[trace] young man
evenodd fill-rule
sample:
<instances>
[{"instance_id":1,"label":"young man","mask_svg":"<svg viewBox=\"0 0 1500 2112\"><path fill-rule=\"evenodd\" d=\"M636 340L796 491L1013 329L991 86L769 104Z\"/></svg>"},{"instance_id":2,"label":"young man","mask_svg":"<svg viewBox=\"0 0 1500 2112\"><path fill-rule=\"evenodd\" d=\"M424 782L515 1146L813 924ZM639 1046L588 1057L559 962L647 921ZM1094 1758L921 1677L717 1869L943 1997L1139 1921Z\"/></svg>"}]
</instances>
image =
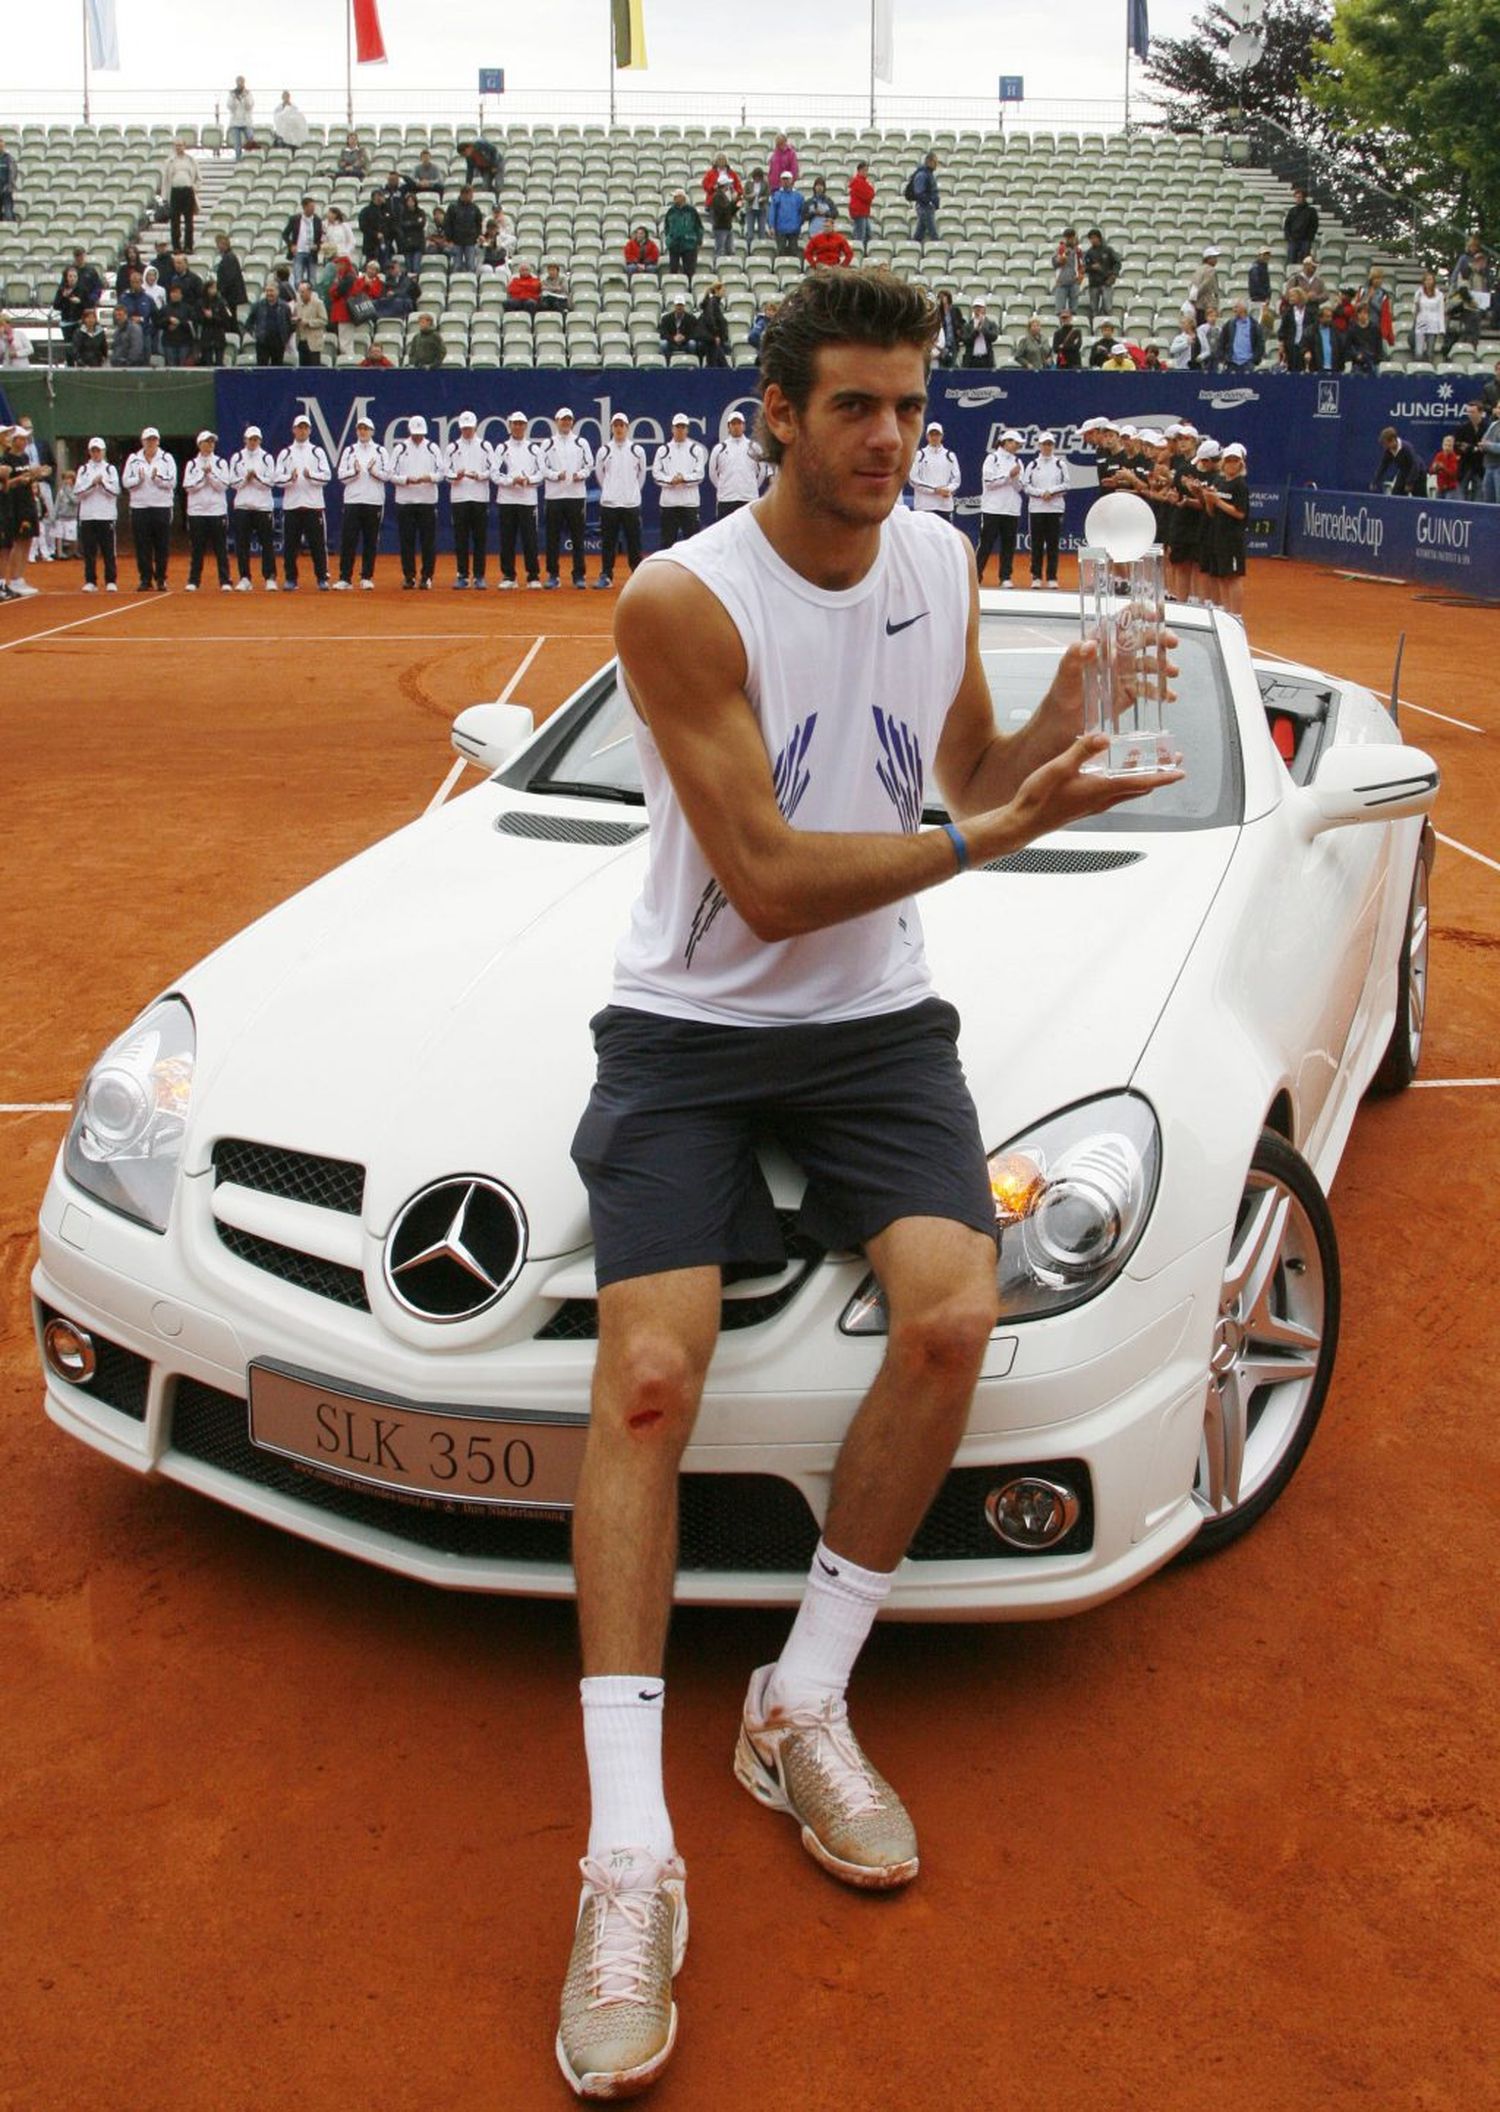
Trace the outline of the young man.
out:
<instances>
[{"instance_id":1,"label":"young man","mask_svg":"<svg viewBox=\"0 0 1500 2112\"><path fill-rule=\"evenodd\" d=\"M244 429L242 448L230 460L230 483L233 494L236 561L238 573L237 592L253 592L252 569L256 549L260 552L264 591L278 592L274 534L274 493L277 481L275 458L264 448L261 429L252 423Z\"/></svg>"},{"instance_id":2,"label":"young man","mask_svg":"<svg viewBox=\"0 0 1500 2112\"><path fill-rule=\"evenodd\" d=\"M217 454L217 435L207 429L198 434L195 454L185 463L183 479L190 558L187 592L198 592L206 555L213 554L221 592L231 592L227 533L228 495L231 483L229 464Z\"/></svg>"},{"instance_id":3,"label":"young man","mask_svg":"<svg viewBox=\"0 0 1500 2112\"><path fill-rule=\"evenodd\" d=\"M85 574L83 593L97 592L96 572L102 567L105 592L117 592L116 527L120 486L119 472L107 460L104 438L96 436L89 441L85 460L77 471L74 487L78 508L80 550Z\"/></svg>"},{"instance_id":4,"label":"young man","mask_svg":"<svg viewBox=\"0 0 1500 2112\"><path fill-rule=\"evenodd\" d=\"M166 591L174 502L178 479L174 457L162 448L158 429L150 425L142 431L140 447L127 458L121 482L127 494L138 577L137 592Z\"/></svg>"},{"instance_id":5,"label":"young man","mask_svg":"<svg viewBox=\"0 0 1500 2112\"><path fill-rule=\"evenodd\" d=\"M344 450L337 469L343 492L339 578L334 583L335 591L351 591L356 560L360 561L360 586L363 591L373 591L375 566L390 466L384 449L375 441L373 420L366 413L356 420L356 441Z\"/></svg>"},{"instance_id":6,"label":"young man","mask_svg":"<svg viewBox=\"0 0 1500 2112\"><path fill-rule=\"evenodd\" d=\"M930 992L914 894L1129 794L1083 766L1099 745L1080 738L1083 647L1070 647L1048 696L1019 733L998 734L981 660L973 553L964 538L898 504L923 424L935 315L925 294L884 272L809 274L786 299L762 349L761 447L779 471L766 497L644 566L623 592L615 627L651 816L651 871L618 954L613 1000L594 1022L599 1076L573 1145L590 1197L600 1297L592 1413L573 1526L593 1816L556 2052L578 2095L623 2096L647 2086L668 2062L677 2026L671 1983L686 1944L685 1876L661 1790L662 1665L676 1556L677 1478L718 1331L723 1268L775 1264L783 1244L756 1156L757 1136L776 1136L809 1174L803 1227L831 1246L865 1246L890 1306L886 1361L845 1438L807 1592L782 1659L752 1676L735 1758L735 1774L758 1801L793 1817L811 1854L832 1875L865 1890L908 1884L919 1864L910 1818L854 1742L843 1690L899 1561L957 1447L996 1312L994 1212L981 1136L955 1053L956 1016ZM955 821L923 830L924 757Z\"/></svg>"},{"instance_id":7,"label":"young man","mask_svg":"<svg viewBox=\"0 0 1500 2112\"><path fill-rule=\"evenodd\" d=\"M629 439L629 418L618 410L612 415L609 439L602 444L594 458L593 473L599 484L599 518L601 542L601 569L594 588L607 589L613 585L613 569L617 550L623 543L630 572L635 572L642 560L641 529L642 494L647 472L645 449Z\"/></svg>"},{"instance_id":8,"label":"young man","mask_svg":"<svg viewBox=\"0 0 1500 2112\"><path fill-rule=\"evenodd\" d=\"M276 477L283 496L283 560L284 592L298 592L298 555L305 544L311 559L318 591L329 591L324 494L332 475L326 452L312 441L310 417L300 412L293 420L293 442L277 456Z\"/></svg>"}]
</instances>

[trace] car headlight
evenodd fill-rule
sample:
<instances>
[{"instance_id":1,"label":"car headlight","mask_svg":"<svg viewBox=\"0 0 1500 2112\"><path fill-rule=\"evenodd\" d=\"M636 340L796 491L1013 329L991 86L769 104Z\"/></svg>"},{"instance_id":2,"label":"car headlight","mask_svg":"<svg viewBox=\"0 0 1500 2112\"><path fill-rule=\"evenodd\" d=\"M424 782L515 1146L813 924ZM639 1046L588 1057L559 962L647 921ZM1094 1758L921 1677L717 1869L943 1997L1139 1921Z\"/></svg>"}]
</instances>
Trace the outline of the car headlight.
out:
<instances>
[{"instance_id":1,"label":"car headlight","mask_svg":"<svg viewBox=\"0 0 1500 2112\"><path fill-rule=\"evenodd\" d=\"M65 1145L64 1165L70 1179L100 1203L158 1231L165 1230L178 1171L192 1091L196 1042L193 1017L185 1002L173 996L157 1003L102 1054L90 1071L76 1101Z\"/></svg>"},{"instance_id":2,"label":"car headlight","mask_svg":"<svg viewBox=\"0 0 1500 2112\"><path fill-rule=\"evenodd\" d=\"M1160 1130L1151 1107L1135 1093L1117 1093L1078 1104L1027 1131L991 1155L988 1162L999 1238L997 1279L1001 1325L1064 1311L1097 1295L1121 1272L1141 1237L1154 1199L1160 1163ZM888 1325L883 1295L873 1275L866 1278L841 1315L840 1330L853 1335L885 1334Z\"/></svg>"}]
</instances>

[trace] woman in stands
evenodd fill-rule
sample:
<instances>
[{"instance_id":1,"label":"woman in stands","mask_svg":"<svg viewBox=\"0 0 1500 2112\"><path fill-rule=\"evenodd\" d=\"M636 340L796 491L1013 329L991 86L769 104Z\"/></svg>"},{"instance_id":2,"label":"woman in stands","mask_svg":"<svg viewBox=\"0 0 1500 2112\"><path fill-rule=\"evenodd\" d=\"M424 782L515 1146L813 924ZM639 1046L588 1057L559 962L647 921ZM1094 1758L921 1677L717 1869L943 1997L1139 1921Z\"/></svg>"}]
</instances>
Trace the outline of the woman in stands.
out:
<instances>
[{"instance_id":1,"label":"woman in stands","mask_svg":"<svg viewBox=\"0 0 1500 2112\"><path fill-rule=\"evenodd\" d=\"M70 265L63 271L60 283L53 297L52 306L59 313L65 358L70 358L72 341L81 321L87 303L77 268Z\"/></svg>"},{"instance_id":2,"label":"woman in stands","mask_svg":"<svg viewBox=\"0 0 1500 2112\"><path fill-rule=\"evenodd\" d=\"M1412 337L1414 354L1418 359L1435 360L1441 353L1446 327L1446 305L1443 293L1438 289L1434 273L1429 271L1424 274L1420 288L1415 297Z\"/></svg>"},{"instance_id":3,"label":"woman in stands","mask_svg":"<svg viewBox=\"0 0 1500 2112\"><path fill-rule=\"evenodd\" d=\"M961 310L957 307L951 289L943 288L937 296L938 331L935 347L935 363L945 369L957 364L963 349L964 318Z\"/></svg>"},{"instance_id":4,"label":"woman in stands","mask_svg":"<svg viewBox=\"0 0 1500 2112\"><path fill-rule=\"evenodd\" d=\"M639 225L624 246L624 261L627 277L632 277L641 271L657 273L660 263L660 249L646 225Z\"/></svg>"}]
</instances>

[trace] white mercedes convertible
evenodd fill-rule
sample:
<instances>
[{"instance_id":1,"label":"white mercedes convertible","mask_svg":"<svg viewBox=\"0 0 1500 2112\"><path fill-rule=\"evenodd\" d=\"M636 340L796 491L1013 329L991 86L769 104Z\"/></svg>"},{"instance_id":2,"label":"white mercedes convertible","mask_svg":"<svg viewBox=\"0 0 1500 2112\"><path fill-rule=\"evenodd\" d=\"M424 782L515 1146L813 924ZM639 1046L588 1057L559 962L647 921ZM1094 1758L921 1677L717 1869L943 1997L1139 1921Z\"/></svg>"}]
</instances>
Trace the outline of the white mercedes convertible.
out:
<instances>
[{"instance_id":1,"label":"white mercedes convertible","mask_svg":"<svg viewBox=\"0 0 1500 2112\"><path fill-rule=\"evenodd\" d=\"M548 1595L571 1592L568 1514L585 1434L597 1319L587 1209L567 1148L593 1074L589 1032L648 850L627 706L609 665L536 731L518 705L474 706L453 735L487 780L330 873L188 972L103 1053L84 1082L43 1205L33 1297L49 1415L65 1430L136 1472L163 1476L318 1543L448 1587ZM921 902L935 984L963 1013L962 1055L992 1152L1001 1308L961 1449L899 1572L892 1610L910 1617L1032 1618L1089 1608L1185 1551L1224 1546L1286 1489L1315 1429L1335 1363L1340 1301L1336 1227L1325 1198L1363 1094L1409 1083L1422 1046L1435 769L1369 691L1301 666L1253 657L1236 621L1183 608L1173 729L1184 781L930 891ZM679 1597L692 1602L790 1602L800 1594L843 1433L882 1356L883 1300L860 1253L814 1251L796 1239L779 1275L725 1284L722 1333L683 1477ZM1053 596L986 594L982 645L1002 727L1033 709L1078 621ZM777 1206L796 1212L797 1168L767 1161Z\"/></svg>"}]
</instances>

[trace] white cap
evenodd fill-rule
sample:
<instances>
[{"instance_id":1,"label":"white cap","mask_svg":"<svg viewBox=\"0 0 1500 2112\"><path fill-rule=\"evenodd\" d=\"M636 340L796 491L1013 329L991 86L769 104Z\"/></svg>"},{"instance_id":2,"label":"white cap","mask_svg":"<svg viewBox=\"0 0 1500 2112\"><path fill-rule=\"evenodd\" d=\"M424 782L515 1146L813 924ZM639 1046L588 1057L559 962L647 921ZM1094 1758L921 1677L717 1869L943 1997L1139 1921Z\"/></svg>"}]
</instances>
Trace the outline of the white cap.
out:
<instances>
[{"instance_id":1,"label":"white cap","mask_svg":"<svg viewBox=\"0 0 1500 2112\"><path fill-rule=\"evenodd\" d=\"M1135 425L1128 422L1120 422L1115 428L1118 436L1131 439L1139 437L1138 430Z\"/></svg>"},{"instance_id":2,"label":"white cap","mask_svg":"<svg viewBox=\"0 0 1500 2112\"><path fill-rule=\"evenodd\" d=\"M565 418L571 420L574 414L569 407L563 406L558 408L554 415L556 420L560 420Z\"/></svg>"},{"instance_id":3,"label":"white cap","mask_svg":"<svg viewBox=\"0 0 1500 2112\"><path fill-rule=\"evenodd\" d=\"M1179 422L1178 430L1180 435L1184 437L1190 437L1195 439L1199 437L1198 428L1187 419Z\"/></svg>"},{"instance_id":4,"label":"white cap","mask_svg":"<svg viewBox=\"0 0 1500 2112\"><path fill-rule=\"evenodd\" d=\"M140 437L143 442L148 439L160 439L159 430L153 426L148 426L142 430Z\"/></svg>"},{"instance_id":5,"label":"white cap","mask_svg":"<svg viewBox=\"0 0 1500 2112\"><path fill-rule=\"evenodd\" d=\"M408 418L408 433L412 435L425 436L428 429L426 420L419 415Z\"/></svg>"},{"instance_id":6,"label":"white cap","mask_svg":"<svg viewBox=\"0 0 1500 2112\"><path fill-rule=\"evenodd\" d=\"M611 425L620 424L628 425L629 421L627 414L617 411L611 417ZM516 413L512 417L518 417L523 414Z\"/></svg>"},{"instance_id":7,"label":"white cap","mask_svg":"<svg viewBox=\"0 0 1500 2112\"><path fill-rule=\"evenodd\" d=\"M513 410L507 417L507 424L512 425L519 422L525 424L528 420L528 414L520 410Z\"/></svg>"},{"instance_id":8,"label":"white cap","mask_svg":"<svg viewBox=\"0 0 1500 2112\"><path fill-rule=\"evenodd\" d=\"M1046 445L1056 446L1056 437L1050 430L1039 430L1037 437L1037 446Z\"/></svg>"},{"instance_id":9,"label":"white cap","mask_svg":"<svg viewBox=\"0 0 1500 2112\"><path fill-rule=\"evenodd\" d=\"M1082 422L1077 429L1081 437L1103 429L1107 426L1108 421L1100 417L1092 417Z\"/></svg>"},{"instance_id":10,"label":"white cap","mask_svg":"<svg viewBox=\"0 0 1500 2112\"><path fill-rule=\"evenodd\" d=\"M680 411L673 414L671 420L671 425L674 427L678 425L688 425L690 421L686 413Z\"/></svg>"},{"instance_id":11,"label":"white cap","mask_svg":"<svg viewBox=\"0 0 1500 2112\"><path fill-rule=\"evenodd\" d=\"M1247 460L1247 449L1243 443L1235 442L1230 442L1221 449L1221 457L1235 456L1243 460Z\"/></svg>"},{"instance_id":12,"label":"white cap","mask_svg":"<svg viewBox=\"0 0 1500 2112\"><path fill-rule=\"evenodd\" d=\"M471 411L464 411L459 415L458 424L460 429L469 428L476 428L478 422L476 414Z\"/></svg>"},{"instance_id":13,"label":"white cap","mask_svg":"<svg viewBox=\"0 0 1500 2112\"><path fill-rule=\"evenodd\" d=\"M206 429L197 433L195 445L201 446L205 441L214 442L217 437L213 431Z\"/></svg>"},{"instance_id":14,"label":"white cap","mask_svg":"<svg viewBox=\"0 0 1500 2112\"><path fill-rule=\"evenodd\" d=\"M356 421L356 429L367 427L374 431L374 420L367 414L361 414Z\"/></svg>"},{"instance_id":15,"label":"white cap","mask_svg":"<svg viewBox=\"0 0 1500 2112\"><path fill-rule=\"evenodd\" d=\"M293 418L292 423L294 429L300 425L311 426L311 420L308 414L304 412L298 414Z\"/></svg>"},{"instance_id":16,"label":"white cap","mask_svg":"<svg viewBox=\"0 0 1500 2112\"><path fill-rule=\"evenodd\" d=\"M262 438L262 430L258 425L250 424L244 430L243 437L247 440L253 437L257 439Z\"/></svg>"},{"instance_id":17,"label":"white cap","mask_svg":"<svg viewBox=\"0 0 1500 2112\"><path fill-rule=\"evenodd\" d=\"M1024 435L1016 429L1007 429L1000 436L1001 443L1004 444L1013 442L1018 445L1024 445Z\"/></svg>"},{"instance_id":18,"label":"white cap","mask_svg":"<svg viewBox=\"0 0 1500 2112\"><path fill-rule=\"evenodd\" d=\"M89 439L87 446L90 451L96 447L104 449L106 444L103 438L99 436L94 436Z\"/></svg>"},{"instance_id":19,"label":"white cap","mask_svg":"<svg viewBox=\"0 0 1500 2112\"><path fill-rule=\"evenodd\" d=\"M738 409L734 409L729 412L728 417L728 421L732 423L734 422L745 423L745 418L744 413Z\"/></svg>"},{"instance_id":20,"label":"white cap","mask_svg":"<svg viewBox=\"0 0 1500 2112\"><path fill-rule=\"evenodd\" d=\"M943 426L936 420L929 422L926 430L928 434L935 433L942 435L943 431Z\"/></svg>"},{"instance_id":21,"label":"white cap","mask_svg":"<svg viewBox=\"0 0 1500 2112\"><path fill-rule=\"evenodd\" d=\"M1210 245L1204 248L1202 254L1205 259L1210 258L1217 258L1222 254L1222 250L1216 245Z\"/></svg>"},{"instance_id":22,"label":"white cap","mask_svg":"<svg viewBox=\"0 0 1500 2112\"><path fill-rule=\"evenodd\" d=\"M1202 441L1197 449L1193 458L1195 462L1218 459L1222 453L1218 443L1209 439Z\"/></svg>"},{"instance_id":23,"label":"white cap","mask_svg":"<svg viewBox=\"0 0 1500 2112\"><path fill-rule=\"evenodd\" d=\"M780 174L779 181L783 183L791 183L793 179L790 171L783 170Z\"/></svg>"}]
</instances>

